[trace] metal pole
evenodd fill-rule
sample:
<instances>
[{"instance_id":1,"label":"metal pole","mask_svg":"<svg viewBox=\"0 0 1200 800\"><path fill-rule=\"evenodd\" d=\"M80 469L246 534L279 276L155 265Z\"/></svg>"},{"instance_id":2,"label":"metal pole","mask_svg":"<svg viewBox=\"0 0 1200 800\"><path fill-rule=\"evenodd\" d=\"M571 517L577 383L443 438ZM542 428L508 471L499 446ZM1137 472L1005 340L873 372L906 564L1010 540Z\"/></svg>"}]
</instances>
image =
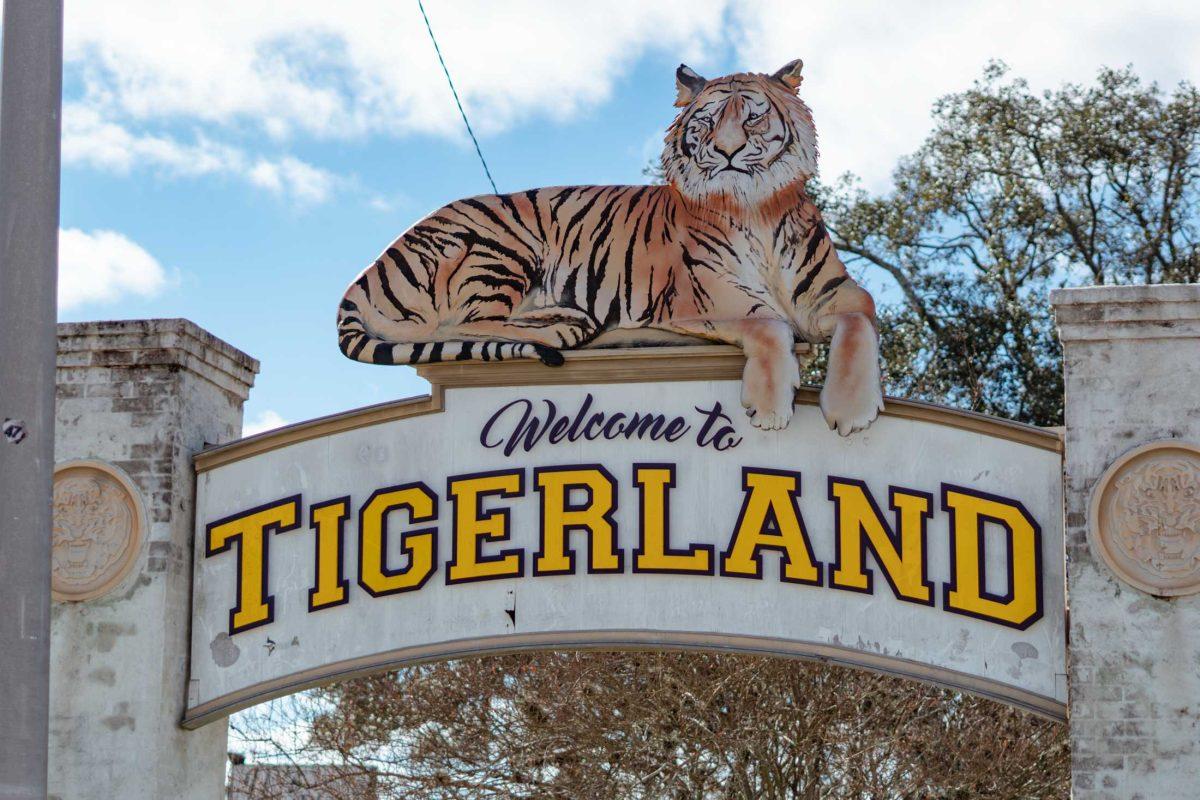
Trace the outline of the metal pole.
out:
<instances>
[{"instance_id":1,"label":"metal pole","mask_svg":"<svg viewBox=\"0 0 1200 800\"><path fill-rule=\"evenodd\" d=\"M0 422L4 423L0 437L0 799L46 798L47 787L51 507L54 454L57 251L59 208L60 126L62 70L62 0L5 0L0 75Z\"/></svg>"}]
</instances>

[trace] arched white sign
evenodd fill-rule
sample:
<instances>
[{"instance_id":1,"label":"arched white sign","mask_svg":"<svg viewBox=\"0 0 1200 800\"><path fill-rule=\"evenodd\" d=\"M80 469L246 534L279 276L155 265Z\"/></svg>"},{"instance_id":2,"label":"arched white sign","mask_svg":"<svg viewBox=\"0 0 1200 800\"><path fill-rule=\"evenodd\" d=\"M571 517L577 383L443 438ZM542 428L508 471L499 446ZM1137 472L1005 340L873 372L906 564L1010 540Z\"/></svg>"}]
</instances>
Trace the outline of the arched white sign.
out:
<instances>
[{"instance_id":1,"label":"arched white sign","mask_svg":"<svg viewBox=\"0 0 1200 800\"><path fill-rule=\"evenodd\" d=\"M727 348L690 348L685 356L662 350L621 354L580 352L557 370L522 362L429 366L433 395L315 420L198 455L197 518L190 697L184 724L193 727L248 705L312 685L416 661L531 648L699 648L813 657L914 677L1004 700L1061 719L1066 697L1060 443L1056 435L1039 429L916 403L892 401L873 427L846 440L829 431L807 392L786 431L761 431L748 424L739 401L741 356Z\"/></svg>"}]
</instances>

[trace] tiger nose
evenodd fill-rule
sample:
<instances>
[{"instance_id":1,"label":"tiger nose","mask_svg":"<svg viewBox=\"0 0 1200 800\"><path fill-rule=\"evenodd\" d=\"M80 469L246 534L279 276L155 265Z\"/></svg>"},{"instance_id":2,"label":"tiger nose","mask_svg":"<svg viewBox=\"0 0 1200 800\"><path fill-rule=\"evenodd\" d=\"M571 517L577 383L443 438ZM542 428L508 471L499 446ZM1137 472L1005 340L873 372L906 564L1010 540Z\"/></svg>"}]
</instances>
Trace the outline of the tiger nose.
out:
<instances>
[{"instance_id":1,"label":"tiger nose","mask_svg":"<svg viewBox=\"0 0 1200 800\"><path fill-rule=\"evenodd\" d=\"M747 138L742 130L738 127L728 125L721 128L716 134L713 141L713 147L730 161L747 143Z\"/></svg>"}]
</instances>

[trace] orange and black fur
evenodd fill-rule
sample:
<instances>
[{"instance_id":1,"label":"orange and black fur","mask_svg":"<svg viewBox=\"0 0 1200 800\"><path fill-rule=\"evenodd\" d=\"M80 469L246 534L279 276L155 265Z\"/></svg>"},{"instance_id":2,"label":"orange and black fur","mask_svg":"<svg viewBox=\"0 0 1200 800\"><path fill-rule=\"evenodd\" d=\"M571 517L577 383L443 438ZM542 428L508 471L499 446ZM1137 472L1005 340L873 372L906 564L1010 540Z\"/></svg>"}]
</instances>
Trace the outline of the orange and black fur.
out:
<instances>
[{"instance_id":1,"label":"orange and black fur","mask_svg":"<svg viewBox=\"0 0 1200 800\"><path fill-rule=\"evenodd\" d=\"M831 427L844 434L868 426L882 405L873 301L848 274L803 187L816 170L816 137L808 107L796 96L802 64L796 60L773 75L736 74L708 82L682 65L676 75L681 112L668 131L663 159L667 185L555 187L459 200L438 210L404 233L348 287L338 315L340 347L347 356L368 363L390 364L469 359L539 358L549 364L562 363L560 350L581 347L609 330L649 328L736 344L747 353L742 399L758 428L782 428L790 418L800 371L793 352L794 341L831 342L829 369L820 405Z\"/></svg>"}]
</instances>

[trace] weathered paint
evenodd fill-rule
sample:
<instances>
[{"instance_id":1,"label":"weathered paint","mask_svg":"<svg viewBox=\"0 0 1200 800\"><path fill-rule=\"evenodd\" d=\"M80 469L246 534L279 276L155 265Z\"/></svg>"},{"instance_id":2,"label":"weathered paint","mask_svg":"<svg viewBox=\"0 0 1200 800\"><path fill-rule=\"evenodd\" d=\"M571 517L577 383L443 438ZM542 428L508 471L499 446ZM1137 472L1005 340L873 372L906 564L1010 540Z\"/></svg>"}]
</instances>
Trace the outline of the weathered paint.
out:
<instances>
[{"instance_id":1,"label":"weathered paint","mask_svg":"<svg viewBox=\"0 0 1200 800\"><path fill-rule=\"evenodd\" d=\"M226 729L224 720L196 733L178 728L188 688L188 631L194 486L190 457L206 443L234 440L240 432L242 407L258 363L185 320L144 320L125 322L64 324L59 326L56 457L59 462L83 458L107 460L129 475L146 505L149 529L129 575L102 597L82 602L55 602L52 611L49 796L61 800L108 800L112 798L177 798L181 800L217 800L224 796Z\"/></svg>"},{"instance_id":2,"label":"weathered paint","mask_svg":"<svg viewBox=\"0 0 1200 800\"><path fill-rule=\"evenodd\" d=\"M1111 462L1147 442L1165 439L1200 442L1200 285L1145 286L1101 287L1057 291L1052 296L1064 349L1066 387L1066 537L1071 612L1070 699L1073 795L1078 800L1106 799L1191 800L1198 795L1196 776L1200 774L1200 595L1159 599L1120 581L1088 545L1088 508L1094 486Z\"/></svg>"}]
</instances>

